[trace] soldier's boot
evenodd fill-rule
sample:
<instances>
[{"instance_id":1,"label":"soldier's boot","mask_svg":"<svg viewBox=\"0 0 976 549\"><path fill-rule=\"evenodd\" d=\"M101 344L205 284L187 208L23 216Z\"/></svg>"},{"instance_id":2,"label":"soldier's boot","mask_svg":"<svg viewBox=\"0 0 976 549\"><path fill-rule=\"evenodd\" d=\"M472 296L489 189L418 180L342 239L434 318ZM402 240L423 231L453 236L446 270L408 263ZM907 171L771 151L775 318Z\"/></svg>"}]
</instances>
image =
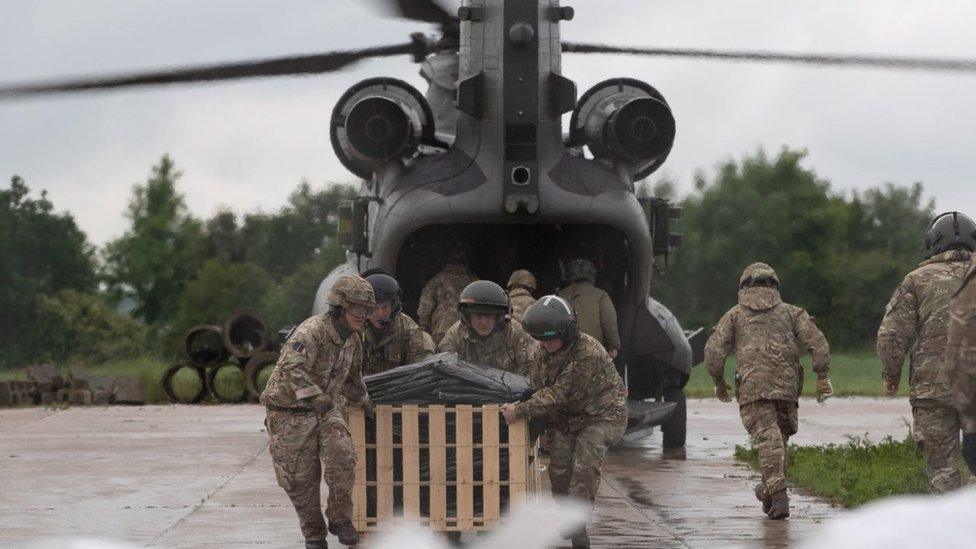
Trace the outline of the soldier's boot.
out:
<instances>
[{"instance_id":1,"label":"soldier's boot","mask_svg":"<svg viewBox=\"0 0 976 549\"><path fill-rule=\"evenodd\" d=\"M328 544L326 540L306 540L305 545L305 549L328 549Z\"/></svg>"},{"instance_id":2,"label":"soldier's boot","mask_svg":"<svg viewBox=\"0 0 976 549\"><path fill-rule=\"evenodd\" d=\"M571 545L573 549L590 549L590 541L585 526L575 532L571 539Z\"/></svg>"},{"instance_id":3,"label":"soldier's boot","mask_svg":"<svg viewBox=\"0 0 976 549\"><path fill-rule=\"evenodd\" d=\"M762 503L762 509L763 513L768 515L772 505L772 497L766 492L765 487L763 482L758 482L755 487L755 495L757 499Z\"/></svg>"},{"instance_id":4,"label":"soldier's boot","mask_svg":"<svg viewBox=\"0 0 976 549\"><path fill-rule=\"evenodd\" d=\"M329 532L337 536L341 544L348 546L353 546L358 545L360 539L358 534L351 521L339 522L334 522L330 521L329 526Z\"/></svg>"},{"instance_id":5,"label":"soldier's boot","mask_svg":"<svg viewBox=\"0 0 976 549\"><path fill-rule=\"evenodd\" d=\"M772 502L770 510L768 514L769 518L774 519L784 519L790 516L789 505L789 501L786 488L785 488L771 495Z\"/></svg>"}]
</instances>

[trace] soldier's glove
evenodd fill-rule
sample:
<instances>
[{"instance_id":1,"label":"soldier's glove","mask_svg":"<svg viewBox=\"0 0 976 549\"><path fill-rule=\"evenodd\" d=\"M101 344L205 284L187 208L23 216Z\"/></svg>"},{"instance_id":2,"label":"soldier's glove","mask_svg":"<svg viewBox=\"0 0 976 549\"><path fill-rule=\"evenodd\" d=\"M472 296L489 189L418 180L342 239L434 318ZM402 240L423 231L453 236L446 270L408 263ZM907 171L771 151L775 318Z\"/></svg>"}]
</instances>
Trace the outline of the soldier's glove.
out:
<instances>
[{"instance_id":1,"label":"soldier's glove","mask_svg":"<svg viewBox=\"0 0 976 549\"><path fill-rule=\"evenodd\" d=\"M729 387L727 383L723 379L715 383L715 394L716 398L723 402L731 402L732 398L729 394Z\"/></svg>"},{"instance_id":2,"label":"soldier's glove","mask_svg":"<svg viewBox=\"0 0 976 549\"><path fill-rule=\"evenodd\" d=\"M976 433L964 433L963 437L962 452L964 458L971 473L976 475Z\"/></svg>"},{"instance_id":3,"label":"soldier's glove","mask_svg":"<svg viewBox=\"0 0 976 549\"><path fill-rule=\"evenodd\" d=\"M885 395L888 397L893 397L897 395L898 391L899 384L897 380L892 381L885 379L883 382Z\"/></svg>"},{"instance_id":4,"label":"soldier's glove","mask_svg":"<svg viewBox=\"0 0 976 549\"><path fill-rule=\"evenodd\" d=\"M833 388L829 378L820 378L817 383L817 401L822 404L834 394Z\"/></svg>"}]
</instances>

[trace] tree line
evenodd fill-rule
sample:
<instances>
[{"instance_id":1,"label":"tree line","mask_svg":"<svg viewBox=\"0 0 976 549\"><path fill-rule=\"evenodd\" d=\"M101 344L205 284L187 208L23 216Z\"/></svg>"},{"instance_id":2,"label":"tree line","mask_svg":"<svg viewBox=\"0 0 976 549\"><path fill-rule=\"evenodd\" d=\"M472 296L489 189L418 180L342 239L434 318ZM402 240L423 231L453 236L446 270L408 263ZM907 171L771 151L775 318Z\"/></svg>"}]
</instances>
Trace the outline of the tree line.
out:
<instances>
[{"instance_id":1,"label":"tree line","mask_svg":"<svg viewBox=\"0 0 976 549\"><path fill-rule=\"evenodd\" d=\"M144 354L173 355L186 328L202 323L219 323L236 307L254 307L264 312L274 327L302 320L309 312L314 294L322 278L345 257L335 238L337 203L356 194L351 184L333 184L314 190L306 181L299 184L282 207L274 213L220 211L206 220L191 214L178 187L182 174L166 155L151 170L145 182L134 185L125 216L129 223L126 232L98 249L90 243L69 213L57 212L45 191L34 197L21 177L12 177L9 188L0 190L0 361L2 367L41 361L94 363ZM784 148L772 157L761 150L741 160L723 162L711 177L697 174L694 191L682 199L684 244L669 259L668 272L653 279L652 293L673 310L685 326L711 326L735 302L738 277L744 267L755 260L770 263L781 276L783 298L808 308L836 348L860 347L872 341L889 295L900 280L920 259L921 235L934 213L933 201L924 199L922 184L886 185L851 194L837 192L813 170L803 166L804 152ZM674 185L666 180L642 185L638 192L674 197Z\"/></svg>"}]
</instances>

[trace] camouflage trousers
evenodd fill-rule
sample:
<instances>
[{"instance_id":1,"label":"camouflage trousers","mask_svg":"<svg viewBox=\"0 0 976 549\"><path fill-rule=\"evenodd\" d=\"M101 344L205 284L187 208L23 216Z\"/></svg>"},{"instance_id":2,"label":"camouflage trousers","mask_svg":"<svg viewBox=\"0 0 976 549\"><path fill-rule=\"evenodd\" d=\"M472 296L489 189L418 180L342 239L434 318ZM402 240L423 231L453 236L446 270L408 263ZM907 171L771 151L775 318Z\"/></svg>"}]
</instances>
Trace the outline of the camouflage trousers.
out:
<instances>
[{"instance_id":1,"label":"camouflage trousers","mask_svg":"<svg viewBox=\"0 0 976 549\"><path fill-rule=\"evenodd\" d=\"M269 450L272 458L278 483L286 492L297 512L302 532L306 540L325 540L328 532L321 510L320 482L323 476L329 490L326 514L331 522L343 522L352 520L353 505L352 495L357 457L346 422L340 409L335 408L324 414L268 410L265 424L270 438Z\"/></svg>"},{"instance_id":2,"label":"camouflage trousers","mask_svg":"<svg viewBox=\"0 0 976 549\"><path fill-rule=\"evenodd\" d=\"M601 479L602 463L610 447L621 438L626 427L626 420L617 422L599 422L588 426L577 432L549 429L546 435L550 458L548 469L553 496L566 496L593 505Z\"/></svg>"},{"instance_id":3,"label":"camouflage trousers","mask_svg":"<svg viewBox=\"0 0 976 549\"><path fill-rule=\"evenodd\" d=\"M780 400L759 400L740 406L740 415L743 424L757 448L763 482L767 494L773 494L787 487L786 473L788 457L787 453L789 437L796 433L798 428L798 405L796 401Z\"/></svg>"},{"instance_id":4,"label":"camouflage trousers","mask_svg":"<svg viewBox=\"0 0 976 549\"><path fill-rule=\"evenodd\" d=\"M961 479L956 461L960 451L960 421L956 409L950 406L932 405L928 406L913 406L913 437L926 463L927 474L933 493L944 493L960 487Z\"/></svg>"}]
</instances>

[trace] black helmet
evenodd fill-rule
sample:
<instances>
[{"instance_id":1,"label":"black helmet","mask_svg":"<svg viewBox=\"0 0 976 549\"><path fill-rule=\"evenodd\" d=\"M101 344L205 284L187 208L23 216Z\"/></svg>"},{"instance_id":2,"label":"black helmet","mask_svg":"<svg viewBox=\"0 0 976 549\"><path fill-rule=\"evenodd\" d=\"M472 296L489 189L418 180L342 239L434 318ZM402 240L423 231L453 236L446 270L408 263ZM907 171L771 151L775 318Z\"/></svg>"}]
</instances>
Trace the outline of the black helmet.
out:
<instances>
[{"instance_id":1,"label":"black helmet","mask_svg":"<svg viewBox=\"0 0 976 549\"><path fill-rule=\"evenodd\" d=\"M465 287L459 296L458 309L465 324L470 326L468 315L471 313L507 315L510 309L509 297L503 288L494 282L486 280L478 280Z\"/></svg>"},{"instance_id":2,"label":"black helmet","mask_svg":"<svg viewBox=\"0 0 976 549\"><path fill-rule=\"evenodd\" d=\"M576 314L571 305L561 297L553 295L549 295L541 298L526 310L521 321L524 328L535 340L542 340L561 339L566 347L575 343L580 333Z\"/></svg>"},{"instance_id":3,"label":"black helmet","mask_svg":"<svg viewBox=\"0 0 976 549\"><path fill-rule=\"evenodd\" d=\"M365 279L373 287L376 304L391 302L392 308L390 319L394 318L400 313L401 307L401 299L402 292L399 284L395 278L380 269L373 269L365 273L373 273L365 275Z\"/></svg>"},{"instance_id":4,"label":"black helmet","mask_svg":"<svg viewBox=\"0 0 976 549\"><path fill-rule=\"evenodd\" d=\"M955 211L940 214L934 218L925 234L923 246L924 256L927 259L953 248L964 248L972 252L976 250L976 223L966 215Z\"/></svg>"}]
</instances>

